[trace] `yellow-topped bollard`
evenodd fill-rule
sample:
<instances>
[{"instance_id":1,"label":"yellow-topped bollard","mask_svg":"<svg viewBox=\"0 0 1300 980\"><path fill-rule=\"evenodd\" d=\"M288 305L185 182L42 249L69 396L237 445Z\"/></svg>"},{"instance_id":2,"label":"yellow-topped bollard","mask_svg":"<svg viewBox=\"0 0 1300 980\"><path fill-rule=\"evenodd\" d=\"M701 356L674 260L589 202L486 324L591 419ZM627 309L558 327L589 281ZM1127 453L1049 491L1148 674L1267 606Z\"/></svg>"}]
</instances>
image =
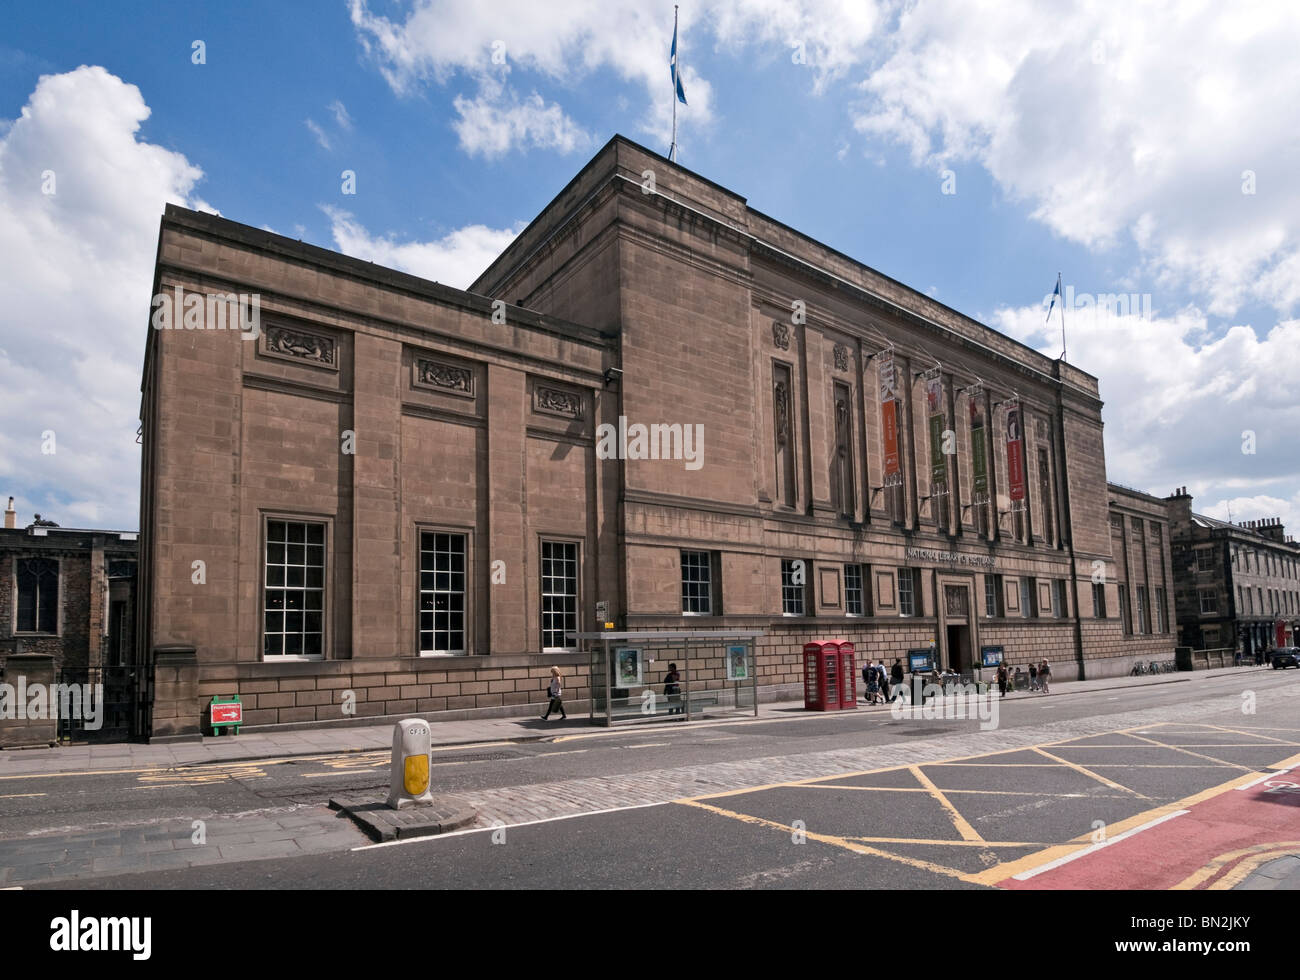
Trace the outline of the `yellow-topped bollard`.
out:
<instances>
[{"instance_id":1,"label":"yellow-topped bollard","mask_svg":"<svg viewBox=\"0 0 1300 980\"><path fill-rule=\"evenodd\" d=\"M395 725L393 736L390 792L387 803L391 808L398 809L408 805L434 802L430 790L430 730L428 722L422 719L406 719Z\"/></svg>"}]
</instances>

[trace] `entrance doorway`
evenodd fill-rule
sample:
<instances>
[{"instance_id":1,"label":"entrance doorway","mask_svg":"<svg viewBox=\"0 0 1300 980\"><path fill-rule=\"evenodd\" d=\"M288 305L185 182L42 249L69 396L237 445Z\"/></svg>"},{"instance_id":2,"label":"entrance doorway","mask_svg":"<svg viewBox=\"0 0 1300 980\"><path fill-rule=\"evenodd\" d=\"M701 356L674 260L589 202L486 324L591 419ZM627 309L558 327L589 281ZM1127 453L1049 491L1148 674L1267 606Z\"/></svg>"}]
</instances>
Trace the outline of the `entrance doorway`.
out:
<instances>
[{"instance_id":1,"label":"entrance doorway","mask_svg":"<svg viewBox=\"0 0 1300 980\"><path fill-rule=\"evenodd\" d=\"M959 674L967 674L972 672L974 668L971 652L970 626L964 625L948 625L946 629L947 647L950 663L950 669Z\"/></svg>"}]
</instances>

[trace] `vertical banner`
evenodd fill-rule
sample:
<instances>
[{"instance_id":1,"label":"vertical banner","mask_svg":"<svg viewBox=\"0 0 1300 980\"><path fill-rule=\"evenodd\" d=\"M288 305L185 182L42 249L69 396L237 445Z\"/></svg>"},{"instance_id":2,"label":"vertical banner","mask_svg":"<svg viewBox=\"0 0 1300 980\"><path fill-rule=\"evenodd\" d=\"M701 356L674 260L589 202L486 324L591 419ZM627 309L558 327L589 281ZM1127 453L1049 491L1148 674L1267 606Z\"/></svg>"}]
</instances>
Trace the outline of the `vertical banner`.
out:
<instances>
[{"instance_id":1,"label":"vertical banner","mask_svg":"<svg viewBox=\"0 0 1300 980\"><path fill-rule=\"evenodd\" d=\"M974 503L979 504L986 503L988 499L988 475L983 406L983 393L981 389L974 389L969 392L969 409L973 478L972 486Z\"/></svg>"},{"instance_id":2,"label":"vertical banner","mask_svg":"<svg viewBox=\"0 0 1300 980\"><path fill-rule=\"evenodd\" d=\"M947 494L947 457L943 450L944 433L947 428L943 400L943 384L941 375L937 370L926 381L926 391L931 451L931 492L935 494Z\"/></svg>"},{"instance_id":3,"label":"vertical banner","mask_svg":"<svg viewBox=\"0 0 1300 980\"><path fill-rule=\"evenodd\" d=\"M879 355L880 389L884 453L884 486L888 487L902 485L899 445L897 390L893 350L886 350Z\"/></svg>"},{"instance_id":4,"label":"vertical banner","mask_svg":"<svg viewBox=\"0 0 1300 980\"><path fill-rule=\"evenodd\" d=\"M1010 501L1023 501L1025 497L1025 476L1022 408L1018 402L1008 407L1007 422L1007 450L1009 495Z\"/></svg>"}]
</instances>

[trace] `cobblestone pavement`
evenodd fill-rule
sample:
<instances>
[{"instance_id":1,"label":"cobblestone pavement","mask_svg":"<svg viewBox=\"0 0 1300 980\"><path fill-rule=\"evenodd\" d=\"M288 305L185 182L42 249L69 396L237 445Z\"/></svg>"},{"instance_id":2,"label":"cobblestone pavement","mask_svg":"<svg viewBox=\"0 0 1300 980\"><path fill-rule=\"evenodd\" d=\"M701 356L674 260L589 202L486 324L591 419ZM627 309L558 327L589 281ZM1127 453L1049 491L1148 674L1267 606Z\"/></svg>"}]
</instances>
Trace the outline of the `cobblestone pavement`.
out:
<instances>
[{"instance_id":1,"label":"cobblestone pavement","mask_svg":"<svg viewBox=\"0 0 1300 980\"><path fill-rule=\"evenodd\" d=\"M1238 708L1226 707L1223 696L1213 699L1107 715L1098 718L1045 723L1038 726L910 740L905 743L654 770L614 776L601 776L467 792L460 794L479 810L479 825L511 824L708 795L766 784L1020 748L1104 733L1127 727L1220 717L1235 720L1244 718ZM1259 693L1258 705L1296 703L1289 691ZM942 722L916 721L915 725L942 727Z\"/></svg>"}]
</instances>

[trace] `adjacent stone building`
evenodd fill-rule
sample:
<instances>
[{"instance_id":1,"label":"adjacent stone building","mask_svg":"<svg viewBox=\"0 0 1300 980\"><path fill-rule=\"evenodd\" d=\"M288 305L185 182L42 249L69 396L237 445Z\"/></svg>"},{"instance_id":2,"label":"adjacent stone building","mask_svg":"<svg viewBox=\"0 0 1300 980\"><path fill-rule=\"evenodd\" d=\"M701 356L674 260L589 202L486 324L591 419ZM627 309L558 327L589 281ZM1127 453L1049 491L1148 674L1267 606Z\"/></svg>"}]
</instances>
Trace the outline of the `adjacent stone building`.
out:
<instances>
[{"instance_id":1,"label":"adjacent stone building","mask_svg":"<svg viewBox=\"0 0 1300 980\"><path fill-rule=\"evenodd\" d=\"M10 496L0 537L0 686L0 748L51 743L58 737L80 737L81 716L67 715L58 723L47 709L28 719L26 691L57 683L102 685L107 717L101 719L94 737L119 738L142 729L146 716L137 713L137 704L148 698L149 676L131 668L137 657L135 626L138 534L131 532L65 528L36 514L32 522L21 528Z\"/></svg>"},{"instance_id":2,"label":"adjacent stone building","mask_svg":"<svg viewBox=\"0 0 1300 980\"><path fill-rule=\"evenodd\" d=\"M1192 512L1192 498L1183 487L1167 498L1172 522L1172 556L1177 585L1177 613L1179 644L1197 649L1231 648L1252 661L1275 646L1295 646L1300 638L1300 545L1286 535L1281 519L1273 518L1235 524Z\"/></svg>"},{"instance_id":3,"label":"adjacent stone building","mask_svg":"<svg viewBox=\"0 0 1300 980\"><path fill-rule=\"evenodd\" d=\"M1000 647L1013 665L1048 656L1059 679L1129 672L1133 660L1173 658L1168 538L1158 499L1106 484L1098 379L1022 345L750 208L744 198L618 136L592 159L466 292L172 205L163 216L144 373L140 659L194 664L194 687L174 686L178 733L212 694L241 694L252 726L439 712L534 710L551 664L563 667L573 701L587 697L587 659L568 634L599 629L759 628L758 682L771 689L798 684L802 643L819 637L855 640L862 657L890 660L932 646L940 665L965 673L981 665L983 647ZM1147 618L1128 628L1122 610L1136 601ZM698 684L725 683L706 670Z\"/></svg>"},{"instance_id":4,"label":"adjacent stone building","mask_svg":"<svg viewBox=\"0 0 1300 980\"><path fill-rule=\"evenodd\" d=\"M134 532L64 528L39 516L20 529L11 496L0 535L0 672L5 668L6 658L14 654L47 655L55 671L95 669L132 663L135 659L135 587L138 535Z\"/></svg>"}]
</instances>

